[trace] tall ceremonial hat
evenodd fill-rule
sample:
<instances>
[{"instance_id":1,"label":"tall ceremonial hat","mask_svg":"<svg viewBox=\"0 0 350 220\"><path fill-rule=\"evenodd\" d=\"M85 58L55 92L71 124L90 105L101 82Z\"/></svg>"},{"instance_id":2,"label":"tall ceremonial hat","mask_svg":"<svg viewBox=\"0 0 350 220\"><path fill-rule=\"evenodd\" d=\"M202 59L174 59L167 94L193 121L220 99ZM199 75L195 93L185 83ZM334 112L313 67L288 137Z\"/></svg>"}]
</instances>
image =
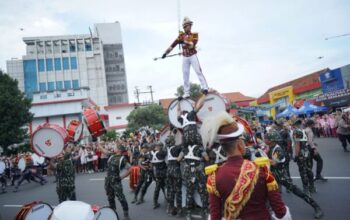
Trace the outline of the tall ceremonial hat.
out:
<instances>
[{"instance_id":1,"label":"tall ceremonial hat","mask_svg":"<svg viewBox=\"0 0 350 220\"><path fill-rule=\"evenodd\" d=\"M185 16L187 17L184 17L183 22L182 26L183 24L183 28L187 26L188 25L192 25L193 23L194 22L190 20L189 17Z\"/></svg>"},{"instance_id":2,"label":"tall ceremonial hat","mask_svg":"<svg viewBox=\"0 0 350 220\"><path fill-rule=\"evenodd\" d=\"M216 140L221 144L228 143L236 139L241 136L244 132L244 127L241 123L237 122L233 119L231 115L224 111L212 117L208 118L204 120L200 131L202 136L203 146L206 148L210 148Z\"/></svg>"}]
</instances>

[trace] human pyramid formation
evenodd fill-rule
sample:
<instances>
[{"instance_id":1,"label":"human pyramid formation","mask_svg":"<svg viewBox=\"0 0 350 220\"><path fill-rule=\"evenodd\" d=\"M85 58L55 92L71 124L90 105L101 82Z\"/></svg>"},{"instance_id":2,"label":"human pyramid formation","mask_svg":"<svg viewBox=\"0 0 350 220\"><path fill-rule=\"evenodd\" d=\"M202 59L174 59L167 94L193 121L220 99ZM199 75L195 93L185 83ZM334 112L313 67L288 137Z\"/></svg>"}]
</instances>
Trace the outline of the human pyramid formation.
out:
<instances>
[{"instance_id":1,"label":"human pyramid formation","mask_svg":"<svg viewBox=\"0 0 350 220\"><path fill-rule=\"evenodd\" d=\"M110 155L107 165L107 174L104 185L108 199L109 207L94 209L85 203L72 201L62 202L67 199L75 200L74 180L67 170L74 169L69 158L70 151L68 147L61 153L62 149L58 150L61 160L61 168L67 175L58 180L58 190L63 190L65 197L61 200L61 204L53 210L46 203L33 203L23 207L22 219L33 210L39 210L38 206L43 206L47 216L34 219L74 219L79 220L102 219L117 220L115 196L119 200L123 209L124 219L129 220L129 206L123 191L122 180L130 174L131 187L134 191L134 199L130 202L139 205L144 203L144 197L152 181L156 182L153 198L153 208L159 208L158 198L161 190L165 196L167 204L167 213L171 216L185 217L190 220L197 207L200 207L200 213L203 219L207 219L209 215L211 220L232 219L272 219L292 219L289 209L283 202L278 188L278 184L282 185L313 207L315 211L314 217L319 218L323 217L323 212L311 195L315 190L313 178L308 163L308 154L310 148L305 137L305 133L297 122L292 136L295 144L295 153L304 186L304 191L299 189L292 181L289 172L290 151L281 138L282 128L271 129L265 138L265 143L255 138L252 129L245 120L237 116L233 117L227 113L228 107L226 100L215 91L209 89L199 64L197 56L196 45L198 41L198 33L192 33L191 29L193 22L185 16L183 23L184 29L161 57L166 58L172 49L178 44L182 45L184 86L184 96L174 100L170 105L168 113L170 125L163 130L158 138L150 134L141 135L140 145L129 149L122 143L117 145L111 153L102 148L100 150ZM203 95L195 102L189 100L189 69L192 65L201 83ZM86 116L98 114L89 110L90 114L84 114L87 125L94 139L104 133L103 123L99 120L91 120ZM43 152L52 156L57 156L57 152L45 152L45 145L35 144L34 148L38 153ZM80 138L79 126L75 126L71 135L76 141ZM37 143L44 141L38 138ZM71 206L75 206L73 214L72 210ZM52 129L46 125L45 129ZM123 153L129 150L129 154Z\"/></svg>"}]
</instances>

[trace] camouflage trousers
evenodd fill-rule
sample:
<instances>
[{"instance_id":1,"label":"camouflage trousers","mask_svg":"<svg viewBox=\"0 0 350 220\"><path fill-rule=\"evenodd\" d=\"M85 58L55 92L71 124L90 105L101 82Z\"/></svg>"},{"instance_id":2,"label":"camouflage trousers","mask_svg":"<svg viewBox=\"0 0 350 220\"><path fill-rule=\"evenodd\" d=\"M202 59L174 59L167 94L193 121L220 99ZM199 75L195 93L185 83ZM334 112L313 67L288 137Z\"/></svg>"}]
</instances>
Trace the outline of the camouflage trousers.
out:
<instances>
[{"instance_id":1,"label":"camouflage trousers","mask_svg":"<svg viewBox=\"0 0 350 220\"><path fill-rule=\"evenodd\" d=\"M7 182L4 174L0 174L0 179L2 191L4 192L6 188L7 184Z\"/></svg>"},{"instance_id":2,"label":"camouflage trousers","mask_svg":"<svg viewBox=\"0 0 350 220\"><path fill-rule=\"evenodd\" d=\"M185 186L186 186L186 208L189 209L193 207L194 195L195 190L197 189L201 199L202 205L202 209L205 210L208 208L208 193L206 189L206 183L207 179L205 174L204 172L204 168L201 163L201 165L195 165L195 166L190 163L185 162L183 177Z\"/></svg>"},{"instance_id":3,"label":"camouflage trousers","mask_svg":"<svg viewBox=\"0 0 350 220\"><path fill-rule=\"evenodd\" d=\"M271 170L276 179L277 183L285 187L295 195L302 199L307 203L314 208L318 208L319 206L314 199L307 194L305 193L298 187L294 184L290 176L288 176L288 172L284 166L278 166L280 167L272 168L271 169Z\"/></svg>"},{"instance_id":4,"label":"camouflage trousers","mask_svg":"<svg viewBox=\"0 0 350 220\"><path fill-rule=\"evenodd\" d=\"M167 197L170 207L174 207L175 203L176 200L176 206L181 208L182 204L182 179L180 165L178 164L173 165L169 162L167 170L167 177L166 181L167 189Z\"/></svg>"},{"instance_id":5,"label":"camouflage trousers","mask_svg":"<svg viewBox=\"0 0 350 220\"><path fill-rule=\"evenodd\" d=\"M157 204L158 202L158 201L160 190L162 190L164 195L165 195L165 191L166 181L167 170L165 166L165 169L160 169L153 167L154 171L154 175L156 183L153 200L154 204Z\"/></svg>"},{"instance_id":6,"label":"camouflage trousers","mask_svg":"<svg viewBox=\"0 0 350 220\"><path fill-rule=\"evenodd\" d=\"M311 191L315 189L314 184L312 168L311 159L310 157L306 157L299 155L301 156L298 156L297 164L299 169L299 171L301 178L304 190L306 190Z\"/></svg>"},{"instance_id":7,"label":"camouflage trousers","mask_svg":"<svg viewBox=\"0 0 350 220\"><path fill-rule=\"evenodd\" d=\"M109 205L112 209L116 210L116 206L115 197L117 197L117 198L121 204L122 207L124 212L127 211L128 211L128 204L126 200L125 196L123 192L122 184L120 179L112 178L114 177L108 177L108 175L105 179L105 189L108 199Z\"/></svg>"},{"instance_id":8,"label":"camouflage trousers","mask_svg":"<svg viewBox=\"0 0 350 220\"><path fill-rule=\"evenodd\" d=\"M152 174L149 170L145 170L141 169L140 171L140 175L139 180L137 186L135 190L135 197L137 198L138 195L141 190L141 197L143 197L146 193L148 188L151 184L153 180Z\"/></svg>"},{"instance_id":9,"label":"camouflage trousers","mask_svg":"<svg viewBox=\"0 0 350 220\"><path fill-rule=\"evenodd\" d=\"M70 200L76 200L75 186L73 185L61 185L57 184L56 191L58 195L59 203L60 203L69 199Z\"/></svg>"}]
</instances>

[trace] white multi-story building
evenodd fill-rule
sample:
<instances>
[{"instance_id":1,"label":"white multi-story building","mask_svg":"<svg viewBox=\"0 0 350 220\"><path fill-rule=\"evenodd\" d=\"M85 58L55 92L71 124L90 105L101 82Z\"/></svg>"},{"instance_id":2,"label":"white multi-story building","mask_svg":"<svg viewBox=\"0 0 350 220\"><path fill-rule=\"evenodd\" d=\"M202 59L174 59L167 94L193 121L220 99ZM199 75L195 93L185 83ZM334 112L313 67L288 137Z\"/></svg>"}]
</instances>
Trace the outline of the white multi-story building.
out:
<instances>
[{"instance_id":1,"label":"white multi-story building","mask_svg":"<svg viewBox=\"0 0 350 220\"><path fill-rule=\"evenodd\" d=\"M34 104L41 101L48 102L63 98L60 94L66 94L69 96L79 95L81 89L88 91L87 96L91 98L97 105L101 106L114 105L128 102L127 80L125 70L123 50L120 25L117 21L116 23L109 23L95 24L94 31L89 34L40 37L26 37L22 39L26 45L26 55L22 56L22 60L14 59L7 61L7 73L13 78L17 79L19 83L19 89L25 93L27 97L33 98L35 94L36 98L32 100Z\"/></svg>"}]
</instances>

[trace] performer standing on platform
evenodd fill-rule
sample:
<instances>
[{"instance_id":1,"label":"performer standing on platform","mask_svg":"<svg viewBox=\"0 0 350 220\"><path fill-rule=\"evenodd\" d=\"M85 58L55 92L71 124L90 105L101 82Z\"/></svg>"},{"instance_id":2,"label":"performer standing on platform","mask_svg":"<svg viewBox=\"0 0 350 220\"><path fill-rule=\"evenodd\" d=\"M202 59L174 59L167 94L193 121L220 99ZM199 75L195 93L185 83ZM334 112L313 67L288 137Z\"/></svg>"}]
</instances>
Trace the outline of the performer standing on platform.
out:
<instances>
[{"instance_id":1,"label":"performer standing on platform","mask_svg":"<svg viewBox=\"0 0 350 220\"><path fill-rule=\"evenodd\" d=\"M271 218L267 204L268 201L274 213L273 216L277 219L291 219L288 207L286 207L278 190L278 184L264 162L258 164L248 160L244 160L242 156L245 151L245 144L242 135L244 131L244 126L236 122L227 112L223 112L212 119L204 121L201 130L204 146L210 147L216 139L219 139L220 144L227 154L228 160L221 166L213 165L206 168L208 175L207 188L209 193L210 213L210 219L213 220L232 219L249 219L270 220Z\"/></svg>"},{"instance_id":2,"label":"performer standing on platform","mask_svg":"<svg viewBox=\"0 0 350 220\"><path fill-rule=\"evenodd\" d=\"M108 160L107 165L107 175L105 178L105 190L108 198L109 206L116 211L116 206L115 197L117 197L123 209L124 215L124 220L128 220L130 219L128 211L128 204L123 191L122 182L121 184L122 179L129 175L130 165L127 160L122 154L126 149L123 145L118 145L114 150L114 154L112 154ZM124 176L120 175L121 170L125 170L126 168L127 172L123 174ZM100 151L106 151L104 148L100 147Z\"/></svg>"},{"instance_id":3,"label":"performer standing on platform","mask_svg":"<svg viewBox=\"0 0 350 220\"><path fill-rule=\"evenodd\" d=\"M286 163L286 154L284 148L276 144L281 141L281 137L277 131L271 130L266 134L265 138L265 142L269 147L269 151L268 155L270 159L271 170L277 181L277 182L285 187L294 194L302 199L307 203L313 207L315 211L314 216L317 219L321 218L324 215L320 207L313 198L306 194L294 184L291 178L288 174Z\"/></svg>"},{"instance_id":4,"label":"performer standing on platform","mask_svg":"<svg viewBox=\"0 0 350 220\"><path fill-rule=\"evenodd\" d=\"M196 114L200 109L203 105L205 100L206 95L202 95L198 101L194 109L190 112L182 111L180 105L181 97L179 97L178 108L177 107L178 115L178 120L182 126L183 132L183 151L179 154L178 161L184 160L184 166L183 177L187 191L186 192L186 209L187 207L186 219L191 220L192 205L195 191L196 187L201 198L202 206L202 215L204 218L207 214L208 200L208 195L206 189L205 191L206 177L204 171L204 164L203 160L207 162L209 158L203 147L202 140L201 136L198 131L196 121Z\"/></svg>"},{"instance_id":5,"label":"performer standing on platform","mask_svg":"<svg viewBox=\"0 0 350 220\"><path fill-rule=\"evenodd\" d=\"M71 149L67 148L64 153L58 156L57 160L56 171L56 176L57 180L56 184L56 189L60 203L67 200L67 199L72 200L76 200L75 185L75 169L73 163L71 159Z\"/></svg>"},{"instance_id":6,"label":"performer standing on platform","mask_svg":"<svg viewBox=\"0 0 350 220\"><path fill-rule=\"evenodd\" d=\"M164 59L172 50L176 45L181 44L183 51L182 53L183 57L183 63L182 67L183 69L184 91L184 98L188 98L190 95L190 85L189 81L190 73L190 68L191 64L196 73L201 84L203 94L208 94L208 85L204 76L197 57L197 53L196 46L198 42L198 33L192 33L191 30L193 22L186 16L183 21L183 26L184 32L180 32L178 37L176 39L171 45L165 52L162 57Z\"/></svg>"}]
</instances>

